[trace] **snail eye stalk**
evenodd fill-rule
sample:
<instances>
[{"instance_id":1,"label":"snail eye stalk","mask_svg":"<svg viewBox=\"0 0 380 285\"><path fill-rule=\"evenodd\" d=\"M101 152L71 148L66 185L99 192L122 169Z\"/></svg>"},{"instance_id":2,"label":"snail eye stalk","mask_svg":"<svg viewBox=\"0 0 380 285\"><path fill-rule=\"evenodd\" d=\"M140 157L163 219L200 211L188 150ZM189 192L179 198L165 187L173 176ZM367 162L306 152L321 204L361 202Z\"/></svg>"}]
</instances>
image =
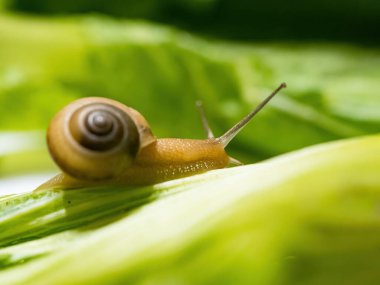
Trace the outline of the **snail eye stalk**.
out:
<instances>
[{"instance_id":1,"label":"snail eye stalk","mask_svg":"<svg viewBox=\"0 0 380 285\"><path fill-rule=\"evenodd\" d=\"M199 100L200 101L196 101L196 106L200 115L202 123L202 124L206 137L209 139L215 138L213 133L210 127L206 116L204 110L202 102Z\"/></svg>"},{"instance_id":2,"label":"snail eye stalk","mask_svg":"<svg viewBox=\"0 0 380 285\"><path fill-rule=\"evenodd\" d=\"M221 143L225 148L233 138L241 131L258 112L263 109L263 108L275 95L279 93L279 91L285 88L286 88L286 83L281 83L271 94L262 101L259 105L240 121L225 133L221 136L216 139L217 143Z\"/></svg>"}]
</instances>

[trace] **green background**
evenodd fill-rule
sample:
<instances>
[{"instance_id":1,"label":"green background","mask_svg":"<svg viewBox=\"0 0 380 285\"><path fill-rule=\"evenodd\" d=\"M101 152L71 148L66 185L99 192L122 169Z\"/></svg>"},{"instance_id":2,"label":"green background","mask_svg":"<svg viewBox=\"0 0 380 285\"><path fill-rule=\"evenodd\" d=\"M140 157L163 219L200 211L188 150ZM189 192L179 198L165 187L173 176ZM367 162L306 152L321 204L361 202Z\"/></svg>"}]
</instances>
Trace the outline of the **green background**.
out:
<instances>
[{"instance_id":1,"label":"green background","mask_svg":"<svg viewBox=\"0 0 380 285\"><path fill-rule=\"evenodd\" d=\"M232 143L227 151L247 164L317 143L371 133L379 132L380 82L380 53L377 48L378 32L377 26L379 5L375 2L338 1L330 4L322 1L307 2L253 1L67 1L2 1L3 11L0 16L0 109L2 116L0 127L2 131L45 130L54 114L67 103L82 96L103 96L117 99L139 110L147 119L157 137L203 138L199 117L194 106L196 100L202 100L208 117L216 135L221 135L283 81L289 85ZM15 161L13 169L41 169L36 165L20 165ZM10 167L2 165L0 156L0 173L7 173Z\"/></svg>"},{"instance_id":2,"label":"green background","mask_svg":"<svg viewBox=\"0 0 380 285\"><path fill-rule=\"evenodd\" d=\"M282 82L289 84L233 141L226 151L249 165L208 172L202 175L144 187L114 187L81 188L69 191L48 189L44 191L5 196L17 190L0 183L0 272L2 284L253 284L267 285L290 284L368 284L379 284L380 244L379 192L380 140L378 135L380 124L380 95L379 2L374 0L360 1L278 1L218 0L52 1L2 0L0 5L0 176L32 182L16 175L56 171L46 149L44 135L50 120L61 107L75 99L87 96L103 96L116 99L139 110L147 119L158 137L200 138L204 136L194 102L201 99L215 134L220 135L246 114Z\"/></svg>"}]
</instances>

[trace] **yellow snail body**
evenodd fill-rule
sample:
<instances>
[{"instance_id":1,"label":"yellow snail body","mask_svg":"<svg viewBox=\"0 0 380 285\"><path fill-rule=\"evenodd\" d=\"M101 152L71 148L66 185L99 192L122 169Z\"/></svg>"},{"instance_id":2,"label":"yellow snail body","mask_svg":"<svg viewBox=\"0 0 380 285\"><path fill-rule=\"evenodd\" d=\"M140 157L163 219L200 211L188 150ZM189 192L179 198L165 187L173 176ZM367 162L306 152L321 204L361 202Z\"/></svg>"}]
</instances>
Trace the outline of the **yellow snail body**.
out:
<instances>
[{"instance_id":1,"label":"yellow snail body","mask_svg":"<svg viewBox=\"0 0 380 285\"><path fill-rule=\"evenodd\" d=\"M158 139L153 135L147 122L139 112L116 101L104 98L92 97L76 100L61 110L52 121L48 129L47 138L49 150L54 160L63 172L42 185L37 189L54 188L72 188L96 185L140 185L151 184L193 175L214 169L224 168L230 163L239 163L227 155L225 148L232 139L249 121L260 110L286 85L283 83L255 109L222 136L215 139L209 127L201 108L202 122L209 138L203 140L166 138Z\"/></svg>"}]
</instances>

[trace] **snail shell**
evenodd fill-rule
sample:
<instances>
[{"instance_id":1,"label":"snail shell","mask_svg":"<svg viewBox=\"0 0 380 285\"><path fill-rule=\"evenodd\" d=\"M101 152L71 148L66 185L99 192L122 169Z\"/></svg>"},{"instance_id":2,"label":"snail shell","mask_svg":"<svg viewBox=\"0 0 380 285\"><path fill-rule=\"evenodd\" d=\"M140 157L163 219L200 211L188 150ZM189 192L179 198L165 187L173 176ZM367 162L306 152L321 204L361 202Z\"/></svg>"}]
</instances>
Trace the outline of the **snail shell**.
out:
<instances>
[{"instance_id":1,"label":"snail shell","mask_svg":"<svg viewBox=\"0 0 380 285\"><path fill-rule=\"evenodd\" d=\"M156 140L152 133L148 124L141 114L135 110L124 105L116 101L110 99L94 97L90 97L77 100L68 105L58 113L51 123L48 130L47 136L48 148L53 158L59 167L66 173L73 177L82 179L93 180L99 180L110 179L122 173L133 161L140 149L152 143Z\"/></svg>"}]
</instances>

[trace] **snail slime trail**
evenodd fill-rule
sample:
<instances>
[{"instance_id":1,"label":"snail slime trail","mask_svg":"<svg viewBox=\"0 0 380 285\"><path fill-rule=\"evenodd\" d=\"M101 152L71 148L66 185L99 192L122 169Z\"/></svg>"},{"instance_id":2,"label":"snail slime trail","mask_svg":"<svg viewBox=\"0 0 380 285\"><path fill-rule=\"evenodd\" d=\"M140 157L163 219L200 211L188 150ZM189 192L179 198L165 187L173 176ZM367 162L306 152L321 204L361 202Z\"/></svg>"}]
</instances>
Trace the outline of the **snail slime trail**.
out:
<instances>
[{"instance_id":1,"label":"snail slime trail","mask_svg":"<svg viewBox=\"0 0 380 285\"><path fill-rule=\"evenodd\" d=\"M281 89L285 88L287 84L283 83L245 117L224 134L215 138L210 128L200 103L197 103L201 116L207 139L155 138L147 121L139 112L119 102L107 98L95 97L82 98L73 102L62 109L53 119L47 131L47 141L50 154L62 172L36 189L69 188L74 188L99 185L142 185L151 184L202 173L209 170L223 168L230 164L239 164L239 162L226 154L225 147L248 123Z\"/></svg>"}]
</instances>

